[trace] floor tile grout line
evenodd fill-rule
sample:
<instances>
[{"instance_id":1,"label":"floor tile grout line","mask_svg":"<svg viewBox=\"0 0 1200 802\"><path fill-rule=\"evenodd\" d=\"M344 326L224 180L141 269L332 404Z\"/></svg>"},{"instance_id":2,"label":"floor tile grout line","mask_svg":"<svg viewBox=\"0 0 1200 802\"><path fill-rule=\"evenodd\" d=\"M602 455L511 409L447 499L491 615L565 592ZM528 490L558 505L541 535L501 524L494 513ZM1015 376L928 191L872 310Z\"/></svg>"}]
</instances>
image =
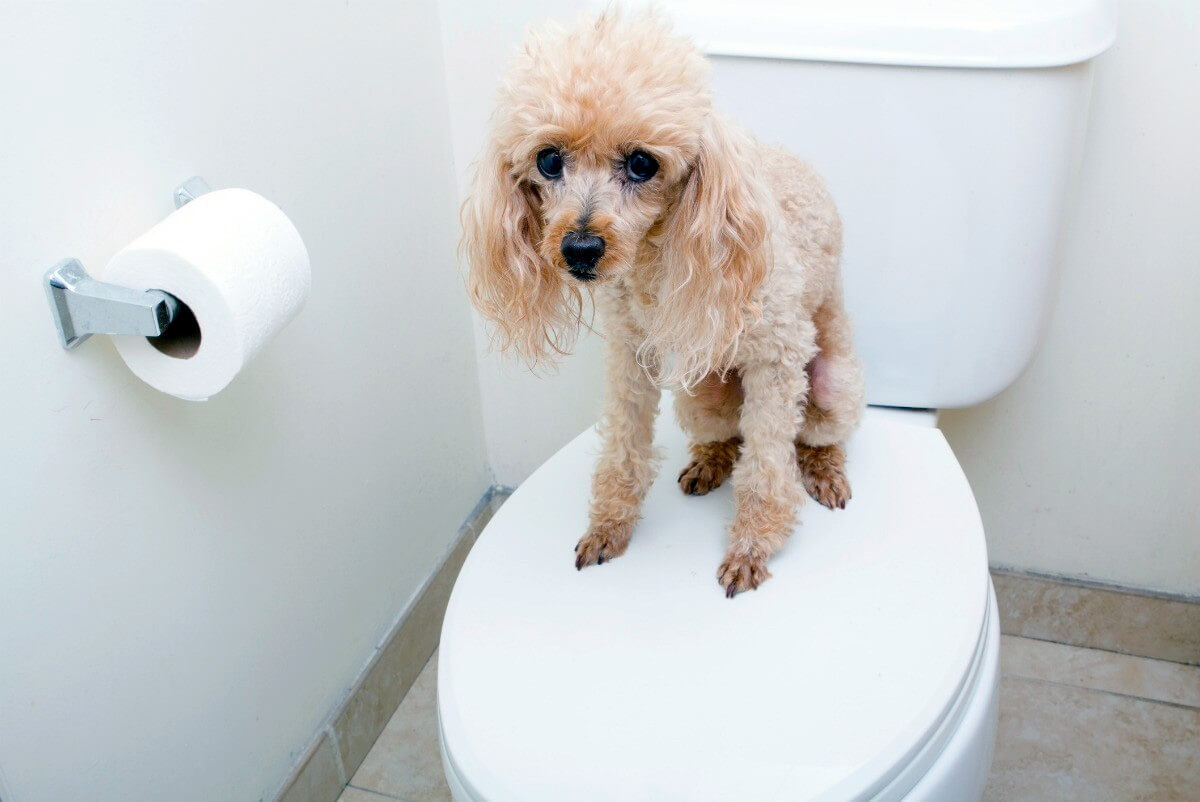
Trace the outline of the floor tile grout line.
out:
<instances>
[{"instance_id":1,"label":"floor tile grout line","mask_svg":"<svg viewBox=\"0 0 1200 802\"><path fill-rule=\"evenodd\" d=\"M379 745L380 741L387 732L393 719L399 714L405 702L412 696L416 683L430 666L438 652L438 647L435 647L434 651L418 671L418 677L402 698L392 719L390 719L377 739L371 745L360 767L365 766L368 760ZM384 798L398 802L413 802L412 798L399 796L369 787L356 785L351 778L342 788L349 788L377 795Z\"/></svg>"},{"instance_id":2,"label":"floor tile grout line","mask_svg":"<svg viewBox=\"0 0 1200 802\"><path fill-rule=\"evenodd\" d=\"M373 789L355 785L352 783L348 783L345 787L377 795L387 799L398 800L398 802L406 802L403 798L394 796L384 792Z\"/></svg>"},{"instance_id":3,"label":"floor tile grout line","mask_svg":"<svg viewBox=\"0 0 1200 802\"><path fill-rule=\"evenodd\" d=\"M1001 632L1003 636L1030 640L1039 642L1095 651L1121 656L1166 663L1189 668L1200 669L1200 663L1192 663L1160 657L1155 657L1127 652L1118 651L1097 646L1084 645L1024 634Z\"/></svg>"},{"instance_id":4,"label":"floor tile grout line","mask_svg":"<svg viewBox=\"0 0 1200 802\"><path fill-rule=\"evenodd\" d=\"M1001 677L1026 681L1042 684L1069 688L1105 694L1122 698L1162 705L1175 708L1200 712L1200 706L1145 697L1098 688L1080 685L1010 672L1002 672Z\"/></svg>"}]
</instances>

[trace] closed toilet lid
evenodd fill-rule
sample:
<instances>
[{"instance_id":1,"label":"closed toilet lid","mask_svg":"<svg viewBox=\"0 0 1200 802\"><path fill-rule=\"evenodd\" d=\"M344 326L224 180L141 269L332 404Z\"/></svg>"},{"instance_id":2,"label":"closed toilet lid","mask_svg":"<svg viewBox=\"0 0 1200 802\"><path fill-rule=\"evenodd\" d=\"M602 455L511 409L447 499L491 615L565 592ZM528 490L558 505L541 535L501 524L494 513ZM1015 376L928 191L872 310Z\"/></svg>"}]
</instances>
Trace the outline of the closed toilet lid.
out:
<instances>
[{"instance_id":1,"label":"closed toilet lid","mask_svg":"<svg viewBox=\"0 0 1200 802\"><path fill-rule=\"evenodd\" d=\"M659 418L656 440L666 456L626 555L577 573L572 548L586 527L591 474L599 444L594 430L583 433L533 474L497 512L466 561L451 597L442 633L438 683L439 715L447 764L464 791L481 802L548 800L721 800L853 799L890 796L954 708L975 663L987 607L988 579L982 525L965 477L939 430L868 414L847 448L853 498L845 510L829 511L810 501L800 512L801 524L769 565L774 576L757 590L726 600L715 578L734 508L729 483L704 497L684 496L674 479L687 460L686 441L668 413Z\"/></svg>"}]
</instances>

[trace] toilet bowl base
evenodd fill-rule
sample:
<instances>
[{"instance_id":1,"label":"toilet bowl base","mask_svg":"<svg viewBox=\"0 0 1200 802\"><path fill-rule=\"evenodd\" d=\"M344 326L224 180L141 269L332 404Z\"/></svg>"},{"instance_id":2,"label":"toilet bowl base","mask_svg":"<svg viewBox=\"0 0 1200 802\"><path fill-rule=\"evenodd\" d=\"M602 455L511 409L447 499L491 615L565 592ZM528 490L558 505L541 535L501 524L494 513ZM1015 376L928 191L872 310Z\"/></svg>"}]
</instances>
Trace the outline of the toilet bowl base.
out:
<instances>
[{"instance_id":1,"label":"toilet bowl base","mask_svg":"<svg viewBox=\"0 0 1200 802\"><path fill-rule=\"evenodd\" d=\"M955 712L942 723L945 732L935 735L925 747L937 751L931 762L921 770L929 758L928 753L916 756L909 768L921 772L914 785L903 791L913 781L909 769L902 769L892 782L871 799L902 799L906 802L969 802L982 798L992 762L997 729L1000 631L995 593L989 580L989 601L979 660ZM446 748L439 717L439 743L446 780L454 802L494 802L477 797L468 790Z\"/></svg>"}]
</instances>

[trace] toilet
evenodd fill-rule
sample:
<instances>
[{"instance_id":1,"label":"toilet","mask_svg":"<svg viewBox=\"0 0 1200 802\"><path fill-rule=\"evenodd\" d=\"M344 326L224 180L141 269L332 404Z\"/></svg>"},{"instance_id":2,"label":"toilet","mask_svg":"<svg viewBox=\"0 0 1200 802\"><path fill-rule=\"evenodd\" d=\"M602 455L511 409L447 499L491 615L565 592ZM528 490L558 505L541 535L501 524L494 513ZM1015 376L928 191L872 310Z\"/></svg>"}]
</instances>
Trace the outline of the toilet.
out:
<instances>
[{"instance_id":1,"label":"toilet","mask_svg":"<svg viewBox=\"0 0 1200 802\"><path fill-rule=\"evenodd\" d=\"M687 443L665 400L655 433L664 460L626 555L577 573L571 551L587 524L590 478L600 441L586 430L532 474L497 512L467 558L450 598L441 636L437 700L444 771L456 802L566 802L786 800L974 800L983 795L996 734L999 627L980 515L966 478L936 423L936 409L981 403L1009 385L1030 362L1053 295L1057 242L1086 127L1093 59L1116 37L1112 5L1098 0L924 0L680 2L661 5L711 54L717 105L767 141L781 142L811 161L828 180L845 222L845 292L867 374L868 410L846 449L853 497L845 511L805 504L795 533L769 564L774 577L757 590L726 600L715 580L734 507L729 483L703 497L685 496L674 480L687 459Z\"/></svg>"}]
</instances>

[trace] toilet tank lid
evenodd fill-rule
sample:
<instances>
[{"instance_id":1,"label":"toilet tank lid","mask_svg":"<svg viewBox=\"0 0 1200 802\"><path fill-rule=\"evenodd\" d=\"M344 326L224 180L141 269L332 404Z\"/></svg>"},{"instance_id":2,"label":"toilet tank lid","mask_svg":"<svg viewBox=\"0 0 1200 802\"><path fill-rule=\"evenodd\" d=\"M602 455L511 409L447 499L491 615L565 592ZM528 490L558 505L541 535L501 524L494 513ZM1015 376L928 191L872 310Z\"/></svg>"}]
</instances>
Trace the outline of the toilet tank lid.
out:
<instances>
[{"instance_id":1,"label":"toilet tank lid","mask_svg":"<svg viewBox=\"0 0 1200 802\"><path fill-rule=\"evenodd\" d=\"M711 55L934 67L1027 68L1060 66L1088 60L1109 48L1116 36L1115 0L838 0L739 0L669 0L658 4L670 13L680 30L691 35Z\"/></svg>"}]
</instances>

